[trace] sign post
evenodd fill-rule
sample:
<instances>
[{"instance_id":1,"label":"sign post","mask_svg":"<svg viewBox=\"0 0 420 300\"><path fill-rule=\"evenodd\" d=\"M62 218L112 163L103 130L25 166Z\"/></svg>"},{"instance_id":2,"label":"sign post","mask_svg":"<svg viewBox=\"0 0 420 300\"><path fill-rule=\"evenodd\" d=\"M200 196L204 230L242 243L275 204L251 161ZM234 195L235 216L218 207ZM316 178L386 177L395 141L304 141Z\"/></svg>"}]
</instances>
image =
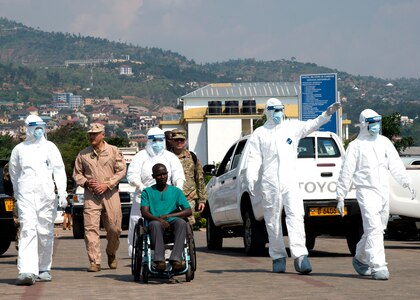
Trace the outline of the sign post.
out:
<instances>
[{"instance_id":1,"label":"sign post","mask_svg":"<svg viewBox=\"0 0 420 300\"><path fill-rule=\"evenodd\" d=\"M326 73L324 74L320 74L300 75L301 96L299 98L299 119L304 121L316 118L331 105L337 101L337 73ZM339 111L332 116L331 121L324 125L318 130L323 131L331 131L341 136L341 129L339 123Z\"/></svg>"}]
</instances>

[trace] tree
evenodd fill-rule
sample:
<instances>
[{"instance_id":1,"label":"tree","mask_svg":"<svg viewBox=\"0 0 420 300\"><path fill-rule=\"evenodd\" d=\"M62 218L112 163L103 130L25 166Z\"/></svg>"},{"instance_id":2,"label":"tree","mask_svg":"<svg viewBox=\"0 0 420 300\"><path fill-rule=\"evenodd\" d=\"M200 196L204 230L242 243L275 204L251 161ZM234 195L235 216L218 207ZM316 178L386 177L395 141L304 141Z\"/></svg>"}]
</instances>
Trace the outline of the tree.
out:
<instances>
[{"instance_id":1,"label":"tree","mask_svg":"<svg viewBox=\"0 0 420 300\"><path fill-rule=\"evenodd\" d=\"M8 135L0 135L0 158L3 159L9 159L12 151L14 147L18 144L18 140L16 140L12 137Z\"/></svg>"},{"instance_id":2,"label":"tree","mask_svg":"<svg viewBox=\"0 0 420 300\"><path fill-rule=\"evenodd\" d=\"M63 159L65 167L67 178L67 184L68 188L71 188L73 184L72 181L72 175L75 161L76 157L80 151L89 145L86 132L82 126L75 124L69 124L71 125L64 126L53 132L48 135L48 139L56 144L59 149Z\"/></svg>"},{"instance_id":3,"label":"tree","mask_svg":"<svg viewBox=\"0 0 420 300\"><path fill-rule=\"evenodd\" d=\"M411 136L405 137L401 137L401 123L400 121L401 117L401 113L395 112L390 115L382 117L382 134L387 137L393 142L396 149L400 154L405 149L414 145L414 140Z\"/></svg>"}]
</instances>

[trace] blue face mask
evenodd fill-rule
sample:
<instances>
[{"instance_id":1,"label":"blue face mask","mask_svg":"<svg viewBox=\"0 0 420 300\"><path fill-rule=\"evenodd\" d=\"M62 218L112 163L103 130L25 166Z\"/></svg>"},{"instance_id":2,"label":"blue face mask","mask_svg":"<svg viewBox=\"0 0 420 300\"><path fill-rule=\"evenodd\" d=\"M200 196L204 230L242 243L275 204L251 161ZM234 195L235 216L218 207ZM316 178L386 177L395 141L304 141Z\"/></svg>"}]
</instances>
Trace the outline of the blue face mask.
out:
<instances>
[{"instance_id":1,"label":"blue face mask","mask_svg":"<svg viewBox=\"0 0 420 300\"><path fill-rule=\"evenodd\" d=\"M373 123L368 125L368 130L371 135L378 135L380 133L381 127L381 125L378 121L377 123Z\"/></svg>"},{"instance_id":2,"label":"blue face mask","mask_svg":"<svg viewBox=\"0 0 420 300\"><path fill-rule=\"evenodd\" d=\"M280 124L283 118L283 112L281 111L276 111L278 112L273 112L273 120L276 124Z\"/></svg>"},{"instance_id":3,"label":"blue face mask","mask_svg":"<svg viewBox=\"0 0 420 300\"><path fill-rule=\"evenodd\" d=\"M40 128L36 128L38 129L35 129L34 134L34 136L36 140L40 140L44 135L44 130Z\"/></svg>"},{"instance_id":4,"label":"blue face mask","mask_svg":"<svg viewBox=\"0 0 420 300\"><path fill-rule=\"evenodd\" d=\"M158 154L164 150L164 142L162 141L155 141L153 142L152 143L152 148L156 155L157 154Z\"/></svg>"}]
</instances>

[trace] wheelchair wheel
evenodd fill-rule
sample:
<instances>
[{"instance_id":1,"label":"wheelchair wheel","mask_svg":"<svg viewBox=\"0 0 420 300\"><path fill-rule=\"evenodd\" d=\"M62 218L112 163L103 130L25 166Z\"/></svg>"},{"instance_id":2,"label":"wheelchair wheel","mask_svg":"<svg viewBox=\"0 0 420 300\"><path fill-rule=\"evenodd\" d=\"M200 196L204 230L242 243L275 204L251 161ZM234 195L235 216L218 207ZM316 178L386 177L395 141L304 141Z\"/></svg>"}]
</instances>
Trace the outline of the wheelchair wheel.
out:
<instances>
[{"instance_id":1,"label":"wheelchair wheel","mask_svg":"<svg viewBox=\"0 0 420 300\"><path fill-rule=\"evenodd\" d=\"M191 263L189 263L187 272L186 273L186 282L190 282L193 279L194 275L194 270L193 272Z\"/></svg>"},{"instance_id":2,"label":"wheelchair wheel","mask_svg":"<svg viewBox=\"0 0 420 300\"><path fill-rule=\"evenodd\" d=\"M131 260L132 260L131 264L132 274L134 277L134 281L139 281L141 272L143 257L143 246L144 234L144 230L142 225L138 223L135 228L133 235L133 241L134 245L133 247Z\"/></svg>"},{"instance_id":3,"label":"wheelchair wheel","mask_svg":"<svg viewBox=\"0 0 420 300\"><path fill-rule=\"evenodd\" d=\"M144 283L148 283L148 278L149 274L148 270L148 266L147 264L143 264L142 271L141 270L142 276L142 282Z\"/></svg>"},{"instance_id":4,"label":"wheelchair wheel","mask_svg":"<svg viewBox=\"0 0 420 300\"><path fill-rule=\"evenodd\" d=\"M197 267L196 252L194 237L192 227L190 224L187 228L188 245L189 249L189 254L191 263L192 271L195 272Z\"/></svg>"}]
</instances>

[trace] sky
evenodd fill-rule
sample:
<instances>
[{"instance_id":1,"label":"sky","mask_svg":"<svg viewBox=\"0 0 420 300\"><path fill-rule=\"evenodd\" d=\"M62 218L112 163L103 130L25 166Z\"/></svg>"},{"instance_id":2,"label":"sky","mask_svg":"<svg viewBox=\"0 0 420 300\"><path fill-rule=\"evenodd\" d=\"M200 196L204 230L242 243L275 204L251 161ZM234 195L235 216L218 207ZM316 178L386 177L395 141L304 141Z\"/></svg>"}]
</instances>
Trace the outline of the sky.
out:
<instances>
[{"instance_id":1,"label":"sky","mask_svg":"<svg viewBox=\"0 0 420 300\"><path fill-rule=\"evenodd\" d=\"M356 75L380 77L386 79L392 79L404 77L420 78L420 0L211 0L0 0L0 17L4 17L44 31L65 32L104 38L115 41L124 42L143 47L156 47L176 52L197 63L220 62L235 59L252 58L265 61L296 58L298 62L311 63Z\"/></svg>"}]
</instances>

